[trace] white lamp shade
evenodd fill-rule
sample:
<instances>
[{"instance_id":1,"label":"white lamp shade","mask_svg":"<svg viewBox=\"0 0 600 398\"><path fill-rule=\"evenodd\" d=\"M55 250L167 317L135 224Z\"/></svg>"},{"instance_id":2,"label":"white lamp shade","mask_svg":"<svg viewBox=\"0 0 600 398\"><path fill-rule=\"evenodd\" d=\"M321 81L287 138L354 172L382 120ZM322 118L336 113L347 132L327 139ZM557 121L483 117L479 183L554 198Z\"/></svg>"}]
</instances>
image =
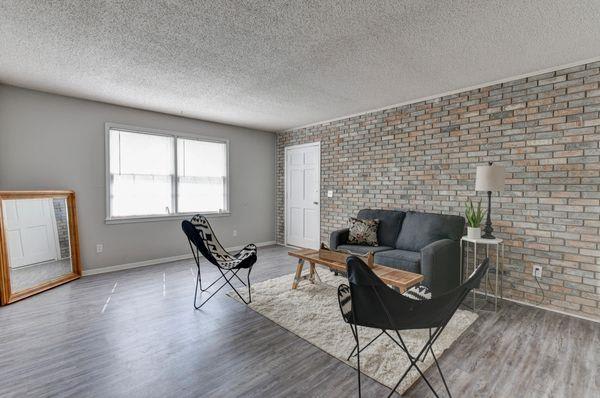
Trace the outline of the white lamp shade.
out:
<instances>
[{"instance_id":1,"label":"white lamp shade","mask_svg":"<svg viewBox=\"0 0 600 398\"><path fill-rule=\"evenodd\" d=\"M486 191L498 192L504 190L505 178L505 170L503 166L492 164L493 165L477 166L476 176L475 191Z\"/></svg>"}]
</instances>

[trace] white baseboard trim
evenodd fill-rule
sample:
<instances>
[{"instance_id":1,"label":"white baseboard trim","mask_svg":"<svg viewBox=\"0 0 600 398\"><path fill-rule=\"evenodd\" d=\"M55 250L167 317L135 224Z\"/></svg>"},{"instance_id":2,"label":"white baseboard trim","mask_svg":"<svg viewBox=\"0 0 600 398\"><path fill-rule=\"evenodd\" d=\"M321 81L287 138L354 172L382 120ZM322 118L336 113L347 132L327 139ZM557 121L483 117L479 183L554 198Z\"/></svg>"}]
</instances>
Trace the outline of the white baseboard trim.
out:
<instances>
[{"instance_id":1,"label":"white baseboard trim","mask_svg":"<svg viewBox=\"0 0 600 398\"><path fill-rule=\"evenodd\" d=\"M578 318L583 320L590 321L596 323L600 323L600 320L590 317L583 315L576 314L556 309L519 300L505 297L503 298L498 297L499 305L500 306L501 300L506 300L518 304L534 308L552 312L567 316ZM495 298L494 294L488 293L488 297ZM481 291L477 291L478 294L483 294ZM465 301L469 299L466 297Z\"/></svg>"},{"instance_id":2,"label":"white baseboard trim","mask_svg":"<svg viewBox=\"0 0 600 398\"><path fill-rule=\"evenodd\" d=\"M552 308L549 308L542 305L538 305L531 303L510 298L503 298L503 300L511 301L512 302L523 305L552 312L581 319L597 323L600 323L600 320L589 317L588 316L580 315Z\"/></svg>"},{"instance_id":3,"label":"white baseboard trim","mask_svg":"<svg viewBox=\"0 0 600 398\"><path fill-rule=\"evenodd\" d=\"M112 266L91 269L89 270L83 270L82 275L85 276L100 274L124 270L142 267L183 260L192 258L192 254L190 252L189 254L160 258ZM277 241L268 241L256 243L256 247L261 247L275 245ZM226 248L227 251L233 251L240 250L245 246L236 246L234 247Z\"/></svg>"}]
</instances>

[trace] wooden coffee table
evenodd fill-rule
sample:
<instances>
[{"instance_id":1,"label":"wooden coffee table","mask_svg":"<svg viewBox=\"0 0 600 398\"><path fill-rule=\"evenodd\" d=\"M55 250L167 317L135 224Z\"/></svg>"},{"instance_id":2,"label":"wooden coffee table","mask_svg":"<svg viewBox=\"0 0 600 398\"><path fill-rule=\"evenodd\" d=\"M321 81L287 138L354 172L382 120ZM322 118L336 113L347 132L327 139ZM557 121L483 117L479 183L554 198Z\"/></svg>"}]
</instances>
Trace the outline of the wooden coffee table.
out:
<instances>
[{"instance_id":1,"label":"wooden coffee table","mask_svg":"<svg viewBox=\"0 0 600 398\"><path fill-rule=\"evenodd\" d=\"M320 258L318 250L308 249L301 249L288 252L289 255L298 259L294 280L292 285L292 289L296 289L301 280L308 279L311 283L315 283L315 278L319 278L314 267L318 264L327 267L334 271L346 272L347 268L345 263ZM374 264L373 271L383 282L390 286L398 288L401 293L418 284L424 279L423 275L413 273L381 265ZM308 275L301 276L305 261L310 264Z\"/></svg>"}]
</instances>

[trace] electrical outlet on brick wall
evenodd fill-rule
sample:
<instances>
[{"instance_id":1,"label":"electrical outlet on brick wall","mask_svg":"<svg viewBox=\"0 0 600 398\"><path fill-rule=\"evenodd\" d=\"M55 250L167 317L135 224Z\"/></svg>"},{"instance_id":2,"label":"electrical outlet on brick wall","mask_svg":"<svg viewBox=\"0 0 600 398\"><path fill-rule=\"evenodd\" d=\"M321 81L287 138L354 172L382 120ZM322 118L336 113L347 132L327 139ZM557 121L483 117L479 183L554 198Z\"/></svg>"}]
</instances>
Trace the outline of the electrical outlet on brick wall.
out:
<instances>
[{"instance_id":1,"label":"electrical outlet on brick wall","mask_svg":"<svg viewBox=\"0 0 600 398\"><path fill-rule=\"evenodd\" d=\"M541 278L542 276L542 266L540 265L534 265L532 275L537 278Z\"/></svg>"}]
</instances>

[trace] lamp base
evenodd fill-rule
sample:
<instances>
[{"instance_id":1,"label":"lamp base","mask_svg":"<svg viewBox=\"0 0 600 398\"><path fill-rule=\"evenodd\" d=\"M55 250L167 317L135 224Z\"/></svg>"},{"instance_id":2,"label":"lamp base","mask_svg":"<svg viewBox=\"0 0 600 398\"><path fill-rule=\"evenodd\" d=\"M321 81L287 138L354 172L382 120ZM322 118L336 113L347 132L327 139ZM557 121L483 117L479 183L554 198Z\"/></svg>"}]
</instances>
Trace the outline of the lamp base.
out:
<instances>
[{"instance_id":1,"label":"lamp base","mask_svg":"<svg viewBox=\"0 0 600 398\"><path fill-rule=\"evenodd\" d=\"M491 220L491 191L487 191L488 201L488 207L486 223L484 229L483 228L484 233L482 236L483 239L495 239L495 238L492 234L493 230Z\"/></svg>"},{"instance_id":2,"label":"lamp base","mask_svg":"<svg viewBox=\"0 0 600 398\"><path fill-rule=\"evenodd\" d=\"M480 237L483 239L496 239L495 236L494 236L490 233L491 234L486 233Z\"/></svg>"}]
</instances>

